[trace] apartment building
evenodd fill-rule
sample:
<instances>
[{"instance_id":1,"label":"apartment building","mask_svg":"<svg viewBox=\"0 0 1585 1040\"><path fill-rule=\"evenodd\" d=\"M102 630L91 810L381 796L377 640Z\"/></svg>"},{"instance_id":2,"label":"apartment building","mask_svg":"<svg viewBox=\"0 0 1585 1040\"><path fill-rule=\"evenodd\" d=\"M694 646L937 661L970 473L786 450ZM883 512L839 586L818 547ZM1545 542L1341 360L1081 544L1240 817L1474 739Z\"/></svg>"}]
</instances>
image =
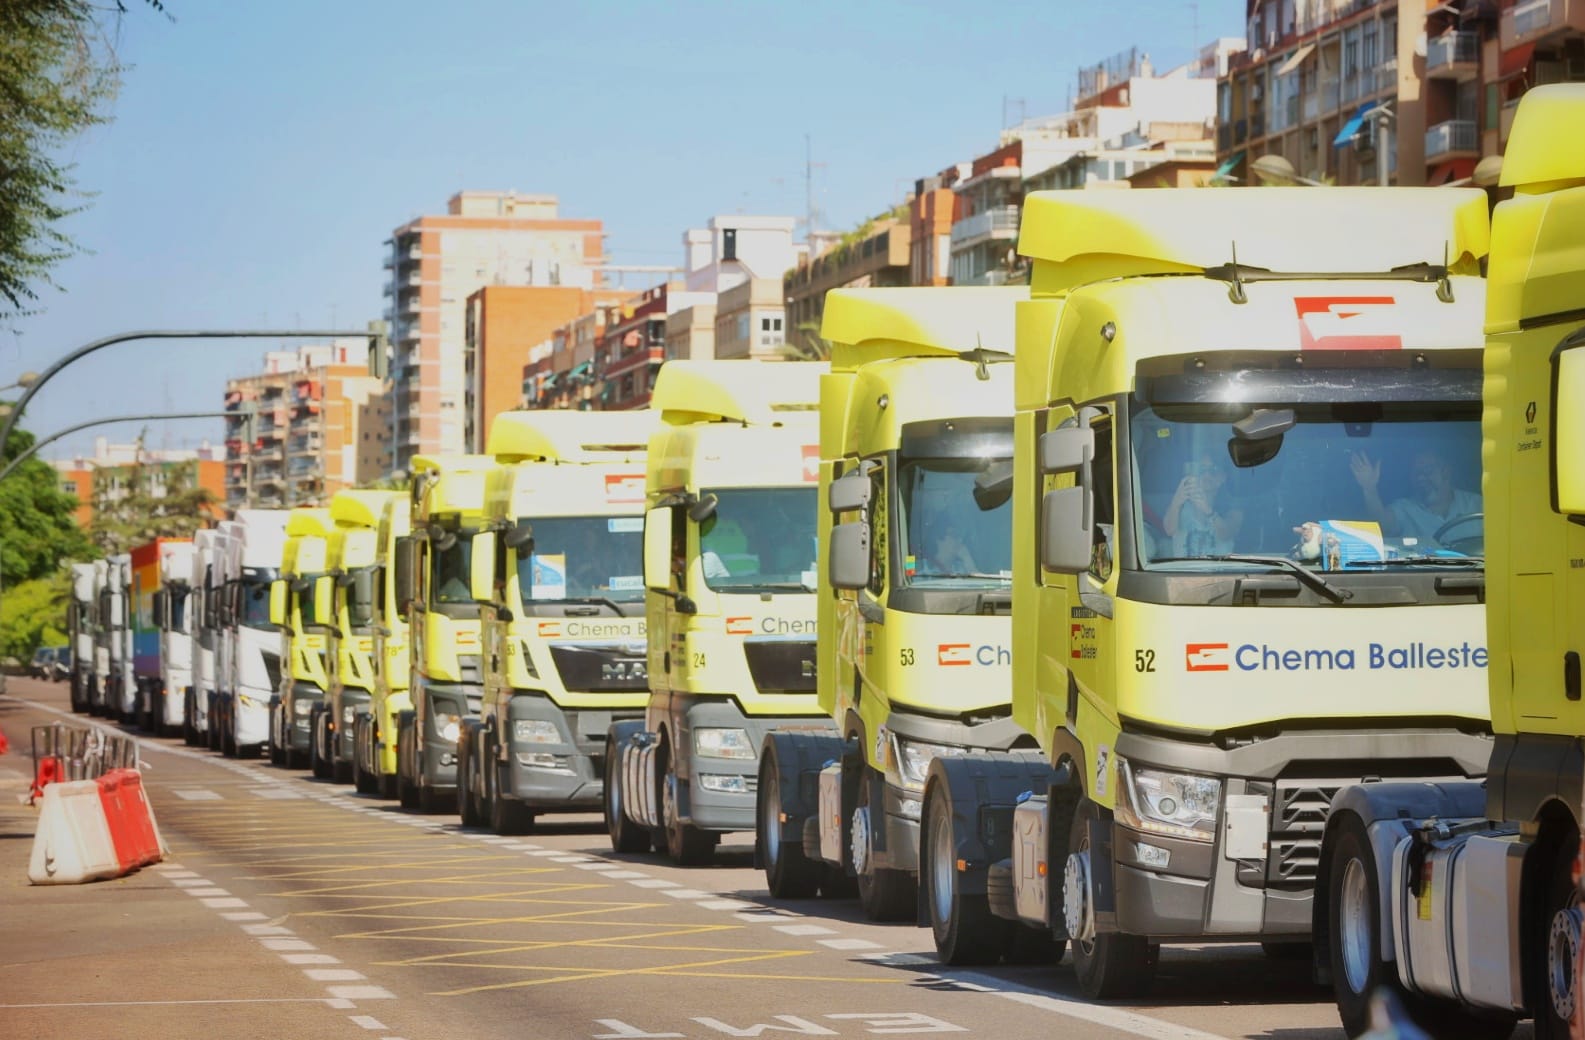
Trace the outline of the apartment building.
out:
<instances>
[{"instance_id":1,"label":"apartment building","mask_svg":"<svg viewBox=\"0 0 1585 1040\"><path fill-rule=\"evenodd\" d=\"M819 334L826 291L839 287L889 287L910 285L914 260L912 233L914 206L912 199L891 213L868 223L812 260L803 260L783 278L782 287L785 300L785 338L802 357L822 357L823 344ZM757 319L761 324L772 316L764 313L750 316L750 327ZM772 330L761 328L757 332L762 338ZM721 311L726 312L725 294Z\"/></svg>"},{"instance_id":2,"label":"apartment building","mask_svg":"<svg viewBox=\"0 0 1585 1040\"><path fill-rule=\"evenodd\" d=\"M601 294L588 310L553 331L547 343L536 347L534 359L523 373L523 399L530 408L569 408L588 410L596 408L599 389L594 371L596 349L608 327L621 320L623 304L632 300L635 294L609 292Z\"/></svg>"},{"instance_id":3,"label":"apartment building","mask_svg":"<svg viewBox=\"0 0 1585 1040\"><path fill-rule=\"evenodd\" d=\"M198 486L210 491L215 502L204 514L215 521L225 517L224 448L205 442L195 449L150 449L140 441L127 444L114 444L104 437L97 437L92 456L78 455L51 463L59 474L60 490L79 501L74 516L79 527L86 530L93 520L95 499L114 501L128 495L133 468L140 468L150 494L156 497L164 495L169 488Z\"/></svg>"},{"instance_id":4,"label":"apartment building","mask_svg":"<svg viewBox=\"0 0 1585 1040\"><path fill-rule=\"evenodd\" d=\"M667 315L665 333L666 340L665 355L666 360L681 359L709 360L716 357L716 330L717 304L713 301L699 303L677 309Z\"/></svg>"},{"instance_id":5,"label":"apartment building","mask_svg":"<svg viewBox=\"0 0 1585 1040\"><path fill-rule=\"evenodd\" d=\"M225 502L229 509L250 507L279 508L326 502L338 489L366 484L384 474L389 464L389 419L380 399L386 392L383 382L367 373L367 343L360 339L304 346L294 351L267 352L262 373L228 380L225 399L227 419Z\"/></svg>"},{"instance_id":6,"label":"apartment building","mask_svg":"<svg viewBox=\"0 0 1585 1040\"><path fill-rule=\"evenodd\" d=\"M392 469L405 472L414 453L462 451L467 441L468 422L465 344L468 298L486 285L600 288L603 229L601 221L562 219L556 196L464 191L451 197L445 214L421 217L397 228L386 242L389 308L386 315L392 326L392 416L394 427Z\"/></svg>"},{"instance_id":7,"label":"apartment building","mask_svg":"<svg viewBox=\"0 0 1585 1040\"><path fill-rule=\"evenodd\" d=\"M716 310L714 343L716 359L779 359L784 357L783 347L787 332L787 307L783 292L783 279L752 278L720 293Z\"/></svg>"},{"instance_id":8,"label":"apartment building","mask_svg":"<svg viewBox=\"0 0 1585 1040\"><path fill-rule=\"evenodd\" d=\"M629 304L623 306L615 321L607 326L596 347L593 369L597 385L594 396L597 408L612 410L638 409L648 404L655 375L665 359L666 326L670 285L661 285L646 291Z\"/></svg>"},{"instance_id":9,"label":"apartment building","mask_svg":"<svg viewBox=\"0 0 1585 1040\"><path fill-rule=\"evenodd\" d=\"M751 278L779 279L808 253L806 245L794 241L795 217L736 215L713 216L704 228L686 230L683 237L686 272L682 289L691 292L720 293Z\"/></svg>"}]
</instances>

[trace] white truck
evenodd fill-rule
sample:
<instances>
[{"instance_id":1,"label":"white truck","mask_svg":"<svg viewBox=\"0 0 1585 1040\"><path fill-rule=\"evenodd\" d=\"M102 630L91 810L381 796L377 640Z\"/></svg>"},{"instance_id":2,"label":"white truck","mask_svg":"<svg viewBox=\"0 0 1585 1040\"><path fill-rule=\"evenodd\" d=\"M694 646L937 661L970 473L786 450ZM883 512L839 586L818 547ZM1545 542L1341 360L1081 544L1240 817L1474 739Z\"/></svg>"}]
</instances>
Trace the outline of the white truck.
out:
<instances>
[{"instance_id":1,"label":"white truck","mask_svg":"<svg viewBox=\"0 0 1585 1040\"><path fill-rule=\"evenodd\" d=\"M193 636L193 662L192 679L184 701L184 738L187 744L200 745L208 742L209 726L209 708L216 686L216 660L220 637L220 609L222 601L222 568L221 557L224 543L220 530L210 528L195 532L189 609Z\"/></svg>"},{"instance_id":2,"label":"white truck","mask_svg":"<svg viewBox=\"0 0 1585 1040\"><path fill-rule=\"evenodd\" d=\"M71 598L68 609L68 629L72 660L70 695L72 711L79 713L88 713L97 683L94 665L97 604L95 593L96 564L90 562L71 564Z\"/></svg>"},{"instance_id":3,"label":"white truck","mask_svg":"<svg viewBox=\"0 0 1585 1040\"><path fill-rule=\"evenodd\" d=\"M160 690L154 702L153 725L156 734L161 736L181 732L184 711L184 693L192 681L193 654L191 618L188 608L194 549L189 541L166 543L160 547L159 566L160 589L157 596L156 619L159 631L159 658Z\"/></svg>"},{"instance_id":4,"label":"white truck","mask_svg":"<svg viewBox=\"0 0 1585 1040\"><path fill-rule=\"evenodd\" d=\"M269 739L269 704L279 686L281 668L281 633L270 619L271 585L279 576L285 542L287 510L242 509L236 512L235 519L221 526L227 533L225 548L225 602L219 662L217 701L222 723L219 729L221 749L227 756L250 757L262 751Z\"/></svg>"}]
</instances>

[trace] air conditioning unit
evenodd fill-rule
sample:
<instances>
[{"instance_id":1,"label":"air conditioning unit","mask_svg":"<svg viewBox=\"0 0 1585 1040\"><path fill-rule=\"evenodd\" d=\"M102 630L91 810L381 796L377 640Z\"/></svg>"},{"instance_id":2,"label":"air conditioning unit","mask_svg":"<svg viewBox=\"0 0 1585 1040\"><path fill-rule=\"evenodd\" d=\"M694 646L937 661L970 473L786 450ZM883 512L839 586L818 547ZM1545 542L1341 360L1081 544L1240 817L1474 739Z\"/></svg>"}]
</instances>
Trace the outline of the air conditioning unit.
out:
<instances>
[{"instance_id":1,"label":"air conditioning unit","mask_svg":"<svg viewBox=\"0 0 1585 1040\"><path fill-rule=\"evenodd\" d=\"M1373 155L1377 146L1378 121L1366 116L1352 142L1355 152L1368 159L1367 153Z\"/></svg>"}]
</instances>

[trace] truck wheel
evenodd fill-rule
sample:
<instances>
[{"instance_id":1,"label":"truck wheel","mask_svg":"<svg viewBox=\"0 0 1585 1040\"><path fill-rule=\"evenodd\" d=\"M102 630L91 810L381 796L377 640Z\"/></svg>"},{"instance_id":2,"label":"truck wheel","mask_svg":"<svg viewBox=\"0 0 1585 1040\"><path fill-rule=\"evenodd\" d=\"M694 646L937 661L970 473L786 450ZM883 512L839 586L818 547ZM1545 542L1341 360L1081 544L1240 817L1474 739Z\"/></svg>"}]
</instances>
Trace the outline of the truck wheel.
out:
<instances>
[{"instance_id":1,"label":"truck wheel","mask_svg":"<svg viewBox=\"0 0 1585 1040\"><path fill-rule=\"evenodd\" d=\"M670 769L669 754L663 762L660 777L662 789L662 821L668 855L680 866L698 866L708 864L713 858L718 836L701 830L681 820L678 802L678 789L681 782Z\"/></svg>"},{"instance_id":2,"label":"truck wheel","mask_svg":"<svg viewBox=\"0 0 1585 1040\"><path fill-rule=\"evenodd\" d=\"M1112 933L1095 935L1088 941L1071 941L1075 972L1082 991L1090 1000L1119 999L1142 995L1150 989L1155 973L1158 951L1144 936ZM1084 800L1075 814L1068 844L1069 856L1086 856L1090 853L1088 823L1098 815L1094 804Z\"/></svg>"},{"instance_id":3,"label":"truck wheel","mask_svg":"<svg viewBox=\"0 0 1585 1040\"><path fill-rule=\"evenodd\" d=\"M1010 930L1017 925L991 913L986 895L970 895L962 893L957 869L953 814L950 796L942 785L933 785L928 791L924 809L925 835L921 850L920 883L926 885L927 911L940 961L951 966L997 963L1008 943Z\"/></svg>"},{"instance_id":4,"label":"truck wheel","mask_svg":"<svg viewBox=\"0 0 1585 1040\"><path fill-rule=\"evenodd\" d=\"M1386 988L1407 1003L1414 998L1403 990L1395 969L1380 956L1384 937L1380 934L1380 894L1377 890L1377 866L1365 824L1351 813L1341 819L1327 876L1330 945L1329 954L1335 999L1342 1025L1351 1038L1369 1031L1371 996L1380 988Z\"/></svg>"},{"instance_id":5,"label":"truck wheel","mask_svg":"<svg viewBox=\"0 0 1585 1040\"><path fill-rule=\"evenodd\" d=\"M821 877L821 864L809 860L800 841L791 843L782 838L780 821L782 801L779 789L779 769L773 749L768 752L760 770L756 815L756 843L762 855L769 893L774 897L786 899L811 897L816 893Z\"/></svg>"},{"instance_id":6,"label":"truck wheel","mask_svg":"<svg viewBox=\"0 0 1585 1040\"><path fill-rule=\"evenodd\" d=\"M397 764L398 768L396 783L399 804L405 809L414 810L418 809L418 803L416 787L412 781L413 771L410 748L414 739L414 727L409 719L402 719L398 724Z\"/></svg>"},{"instance_id":7,"label":"truck wheel","mask_svg":"<svg viewBox=\"0 0 1585 1040\"><path fill-rule=\"evenodd\" d=\"M457 809L463 827L479 827L483 822L474 793L474 765L475 753L474 742L475 730L465 722L458 744L456 769L457 773Z\"/></svg>"},{"instance_id":8,"label":"truck wheel","mask_svg":"<svg viewBox=\"0 0 1585 1040\"><path fill-rule=\"evenodd\" d=\"M1573 863L1580 849L1580 836L1571 826L1558 835L1542 865L1545 871L1536 890L1540 896L1537 915L1530 930L1520 932L1532 936L1531 949L1536 955L1522 959L1533 966L1537 976L1529 981L1534 994L1529 1000L1534 1016L1534 1035L1537 1040L1566 1040L1570 1035L1568 1019L1576 999L1574 991L1581 981L1575 975L1577 951L1562 929L1554 930L1554 921L1579 906L1580 900L1572 878Z\"/></svg>"},{"instance_id":9,"label":"truck wheel","mask_svg":"<svg viewBox=\"0 0 1585 1040\"><path fill-rule=\"evenodd\" d=\"M862 765L858 801L853 817L850 859L854 863L859 899L866 916L872 921L883 922L908 920L916 915L918 894L916 880L905 871L875 866L874 828L885 826L884 811L871 811L871 793L882 780Z\"/></svg>"},{"instance_id":10,"label":"truck wheel","mask_svg":"<svg viewBox=\"0 0 1585 1040\"><path fill-rule=\"evenodd\" d=\"M602 805L606 825L613 851L619 853L647 853L651 847L651 837L648 829L640 826L627 818L622 799L622 776L620 752L615 743L608 738L605 747L606 752L603 776L603 792Z\"/></svg>"},{"instance_id":11,"label":"truck wheel","mask_svg":"<svg viewBox=\"0 0 1585 1040\"><path fill-rule=\"evenodd\" d=\"M321 725L324 720L325 713L322 708L314 707L310 714L308 759L311 773L317 779L326 780L330 779L329 768L321 753Z\"/></svg>"}]
</instances>

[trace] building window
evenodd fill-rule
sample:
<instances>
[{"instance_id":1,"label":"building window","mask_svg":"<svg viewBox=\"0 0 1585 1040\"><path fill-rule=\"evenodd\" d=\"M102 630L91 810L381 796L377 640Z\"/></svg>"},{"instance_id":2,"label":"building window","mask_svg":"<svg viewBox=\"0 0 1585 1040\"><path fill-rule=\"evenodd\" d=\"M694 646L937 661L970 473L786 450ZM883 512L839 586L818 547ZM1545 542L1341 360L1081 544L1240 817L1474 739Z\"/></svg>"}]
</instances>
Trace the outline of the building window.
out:
<instances>
[{"instance_id":1,"label":"building window","mask_svg":"<svg viewBox=\"0 0 1585 1040\"><path fill-rule=\"evenodd\" d=\"M782 317L776 317L772 319L772 331L779 332L783 331L783 321Z\"/></svg>"},{"instance_id":2,"label":"building window","mask_svg":"<svg viewBox=\"0 0 1585 1040\"><path fill-rule=\"evenodd\" d=\"M737 261L737 246L736 229L722 229L723 240L722 261Z\"/></svg>"},{"instance_id":3,"label":"building window","mask_svg":"<svg viewBox=\"0 0 1585 1040\"><path fill-rule=\"evenodd\" d=\"M750 324L748 314L743 314L738 316L736 327L736 339L743 341L748 341L750 332Z\"/></svg>"}]
</instances>

